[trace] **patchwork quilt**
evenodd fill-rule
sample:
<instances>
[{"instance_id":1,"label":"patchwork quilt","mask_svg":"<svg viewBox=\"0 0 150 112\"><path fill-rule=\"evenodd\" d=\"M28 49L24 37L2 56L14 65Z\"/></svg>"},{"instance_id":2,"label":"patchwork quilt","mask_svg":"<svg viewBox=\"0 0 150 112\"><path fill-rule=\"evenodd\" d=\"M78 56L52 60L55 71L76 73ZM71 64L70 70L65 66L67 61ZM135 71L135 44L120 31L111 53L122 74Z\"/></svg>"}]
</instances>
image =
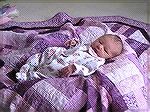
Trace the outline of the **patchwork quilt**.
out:
<instances>
[{"instance_id":1,"label":"patchwork quilt","mask_svg":"<svg viewBox=\"0 0 150 112\"><path fill-rule=\"evenodd\" d=\"M4 111L19 112L125 112L148 112L149 110L148 96L149 82L148 75L150 72L149 64L150 66L150 40L149 33L150 25L145 23L123 17L119 16L109 16L87 17L72 17L65 13L60 12L48 20L36 22L22 22L10 21L4 24L0 25L0 59L4 61L4 66L0 70L0 110ZM58 46L65 47L64 43L67 39L74 38L79 38L83 41L86 42L95 38L99 33L101 28L106 33L111 32L120 35L124 42L124 50L122 54L114 59L99 67L99 69L90 76L78 76L58 78L54 77L46 78L42 77L37 79L20 82L15 79L15 73L19 71L22 65L25 64L27 59L34 54L44 51L47 47L54 46Z\"/></svg>"}]
</instances>

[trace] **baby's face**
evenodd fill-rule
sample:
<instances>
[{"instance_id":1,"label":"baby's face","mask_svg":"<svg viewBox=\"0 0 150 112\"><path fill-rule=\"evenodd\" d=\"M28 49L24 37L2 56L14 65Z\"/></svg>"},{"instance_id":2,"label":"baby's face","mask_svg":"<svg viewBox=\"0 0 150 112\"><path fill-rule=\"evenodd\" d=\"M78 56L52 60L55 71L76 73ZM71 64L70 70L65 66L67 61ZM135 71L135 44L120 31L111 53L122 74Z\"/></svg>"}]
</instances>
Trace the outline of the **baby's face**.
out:
<instances>
[{"instance_id":1,"label":"baby's face","mask_svg":"<svg viewBox=\"0 0 150 112\"><path fill-rule=\"evenodd\" d=\"M99 57L107 59L110 58L112 58L118 55L122 52L122 45L119 43L114 41L114 38L112 38L109 36L103 36L99 38L94 41L91 45L92 48Z\"/></svg>"}]
</instances>

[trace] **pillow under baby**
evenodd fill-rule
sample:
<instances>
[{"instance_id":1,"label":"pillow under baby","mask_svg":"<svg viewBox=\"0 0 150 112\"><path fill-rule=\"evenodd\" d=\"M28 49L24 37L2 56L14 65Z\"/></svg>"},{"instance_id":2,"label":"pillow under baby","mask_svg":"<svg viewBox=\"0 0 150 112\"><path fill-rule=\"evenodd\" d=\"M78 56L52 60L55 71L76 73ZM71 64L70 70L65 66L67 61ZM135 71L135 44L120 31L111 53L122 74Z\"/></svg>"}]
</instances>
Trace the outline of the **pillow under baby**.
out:
<instances>
[{"instance_id":1,"label":"pillow under baby","mask_svg":"<svg viewBox=\"0 0 150 112\"><path fill-rule=\"evenodd\" d=\"M121 53L126 54L133 54L137 56L136 53L131 47L125 40L128 38L123 35L112 32L108 27L108 26L103 23L102 24L106 26L107 30L105 30L99 27L95 26L90 26L88 27L83 31L79 34L79 38L80 37L83 44L87 44L92 42L98 38L99 37L105 34L112 34L117 35L122 39L123 45L123 52Z\"/></svg>"}]
</instances>

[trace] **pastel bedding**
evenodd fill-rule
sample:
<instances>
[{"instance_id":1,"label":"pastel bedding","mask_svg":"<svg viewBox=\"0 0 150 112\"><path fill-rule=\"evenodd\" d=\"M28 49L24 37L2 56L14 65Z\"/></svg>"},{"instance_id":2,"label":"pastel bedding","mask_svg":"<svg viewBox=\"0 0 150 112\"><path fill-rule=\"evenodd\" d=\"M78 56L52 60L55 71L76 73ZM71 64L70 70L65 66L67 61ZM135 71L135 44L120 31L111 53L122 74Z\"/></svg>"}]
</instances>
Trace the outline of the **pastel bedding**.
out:
<instances>
[{"instance_id":1,"label":"pastel bedding","mask_svg":"<svg viewBox=\"0 0 150 112\"><path fill-rule=\"evenodd\" d=\"M5 65L0 70L0 109L13 112L125 112L123 111L132 112L149 112L148 97L148 89L149 79L147 78L150 71L149 65L150 65L149 59L150 53L150 40L149 33L150 25L142 22L118 16L109 16L87 17L72 17L64 13L58 13L52 18L46 21L32 22L22 22L10 21L4 24L0 25L0 59L4 61ZM99 69L90 76L84 76L78 75L71 77L61 78L51 77L47 78L43 77L25 81L23 82L17 82L14 77L16 72L20 70L21 66L25 64L27 59L34 54L43 52L47 47L54 46L58 46L65 47L64 43L67 39L74 38L79 38L83 41L86 42L93 39L98 35L102 35L104 33L114 33L122 37L124 44L124 50L122 54L114 59L99 67Z\"/></svg>"}]
</instances>

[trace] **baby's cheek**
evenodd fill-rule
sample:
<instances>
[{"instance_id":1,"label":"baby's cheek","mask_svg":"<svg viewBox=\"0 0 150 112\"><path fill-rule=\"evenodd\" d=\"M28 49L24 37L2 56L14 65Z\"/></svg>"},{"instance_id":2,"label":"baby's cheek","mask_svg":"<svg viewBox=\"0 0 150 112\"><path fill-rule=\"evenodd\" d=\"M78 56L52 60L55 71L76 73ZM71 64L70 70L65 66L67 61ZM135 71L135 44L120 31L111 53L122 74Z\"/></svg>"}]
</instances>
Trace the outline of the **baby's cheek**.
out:
<instances>
[{"instance_id":1,"label":"baby's cheek","mask_svg":"<svg viewBox=\"0 0 150 112\"><path fill-rule=\"evenodd\" d=\"M109 55L104 52L101 52L99 55L99 57L107 59L108 58L110 58Z\"/></svg>"}]
</instances>

